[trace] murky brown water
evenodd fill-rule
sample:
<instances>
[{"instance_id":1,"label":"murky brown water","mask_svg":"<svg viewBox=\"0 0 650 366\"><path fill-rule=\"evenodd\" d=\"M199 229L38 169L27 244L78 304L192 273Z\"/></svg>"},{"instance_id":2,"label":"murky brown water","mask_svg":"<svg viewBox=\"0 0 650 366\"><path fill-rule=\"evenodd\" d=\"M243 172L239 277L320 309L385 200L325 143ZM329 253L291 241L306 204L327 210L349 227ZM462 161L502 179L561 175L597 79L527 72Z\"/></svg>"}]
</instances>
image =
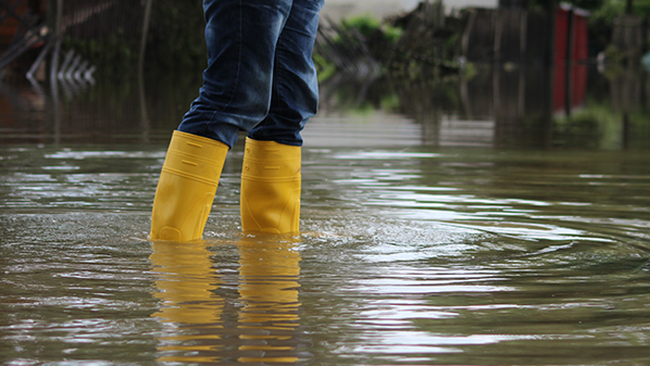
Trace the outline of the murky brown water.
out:
<instances>
[{"instance_id":1,"label":"murky brown water","mask_svg":"<svg viewBox=\"0 0 650 366\"><path fill-rule=\"evenodd\" d=\"M606 365L650 364L650 156L642 149L502 149L494 146L499 137L488 129L438 129L434 134L415 119L392 112L325 112L305 131L301 234L293 237L244 236L240 232L238 198L242 145L237 145L229 155L203 241L192 243L150 243L146 238L157 176L164 158L169 122L151 123L147 141L140 132L120 136L123 121L105 131L102 143L69 142L62 130L58 145L47 132L42 143L0 145L0 360L7 365L53 364L258 363L349 365L448 364L485 365L523 364ZM486 127L491 121L477 118L478 126Z\"/></svg>"}]
</instances>

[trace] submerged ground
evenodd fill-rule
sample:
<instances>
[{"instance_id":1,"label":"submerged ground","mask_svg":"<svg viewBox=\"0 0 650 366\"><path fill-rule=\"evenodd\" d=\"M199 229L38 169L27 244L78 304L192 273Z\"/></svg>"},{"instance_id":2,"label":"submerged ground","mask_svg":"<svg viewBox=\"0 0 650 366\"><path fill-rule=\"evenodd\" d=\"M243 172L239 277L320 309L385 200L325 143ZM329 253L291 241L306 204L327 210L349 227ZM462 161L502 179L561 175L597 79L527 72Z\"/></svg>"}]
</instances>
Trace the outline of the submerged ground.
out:
<instances>
[{"instance_id":1,"label":"submerged ground","mask_svg":"<svg viewBox=\"0 0 650 366\"><path fill-rule=\"evenodd\" d=\"M240 142L230 153L203 240L192 243L149 242L147 236L151 203L169 135L197 87L144 88L99 84L75 90L53 107L48 90L40 100L31 88L7 87L2 109L4 143L0 148L0 361L9 365L42 364L256 363L325 364L427 364L502 365L506 364L627 365L650 363L650 167L641 105L628 115L636 132L626 143L619 111L610 107L606 120L587 121L585 109L602 107L613 89L607 89L572 114L581 116L580 129L565 120L554 122L552 134L538 134L549 128L504 120L492 98L455 98L448 84L423 84L408 97L404 88L382 93L376 84L323 85L322 110L304 132L301 234L293 236L253 236L240 233L238 191L243 148ZM522 121L538 120L535 112L524 112Z\"/></svg>"}]
</instances>

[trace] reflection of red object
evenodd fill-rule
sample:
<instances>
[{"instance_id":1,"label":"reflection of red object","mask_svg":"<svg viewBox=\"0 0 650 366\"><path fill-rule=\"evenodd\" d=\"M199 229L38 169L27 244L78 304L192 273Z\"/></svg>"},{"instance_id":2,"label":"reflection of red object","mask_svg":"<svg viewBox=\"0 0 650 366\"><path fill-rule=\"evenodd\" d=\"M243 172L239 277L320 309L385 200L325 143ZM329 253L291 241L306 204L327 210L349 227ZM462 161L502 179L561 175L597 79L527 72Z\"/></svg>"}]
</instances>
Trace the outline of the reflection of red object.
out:
<instances>
[{"instance_id":1,"label":"reflection of red object","mask_svg":"<svg viewBox=\"0 0 650 366\"><path fill-rule=\"evenodd\" d=\"M587 66L584 62L588 57L588 39L587 14L585 11L567 6L560 6L557 11L556 16L555 41L555 61L553 103L553 108L556 113L565 110L566 106L567 91L566 84L568 79L570 83L571 108L584 104L586 98L587 76ZM569 78L567 78L567 56L569 37L572 37L573 43L571 51L571 59L572 71ZM572 15L572 27L573 31L571 35L569 33L569 22Z\"/></svg>"}]
</instances>

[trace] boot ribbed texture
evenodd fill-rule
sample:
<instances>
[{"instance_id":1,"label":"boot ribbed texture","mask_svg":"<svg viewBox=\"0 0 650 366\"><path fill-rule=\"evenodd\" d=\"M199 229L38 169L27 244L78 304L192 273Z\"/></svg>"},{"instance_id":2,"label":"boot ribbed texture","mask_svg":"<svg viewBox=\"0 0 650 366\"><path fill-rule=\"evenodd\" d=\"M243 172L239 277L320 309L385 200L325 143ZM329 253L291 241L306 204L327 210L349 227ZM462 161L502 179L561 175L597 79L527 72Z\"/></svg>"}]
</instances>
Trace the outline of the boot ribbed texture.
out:
<instances>
[{"instance_id":1,"label":"boot ribbed texture","mask_svg":"<svg viewBox=\"0 0 650 366\"><path fill-rule=\"evenodd\" d=\"M301 147L286 145L271 141L260 141L247 138L242 171L240 206L241 210L242 226L245 231L252 231L274 233L299 232L301 176Z\"/></svg>"},{"instance_id":2,"label":"boot ribbed texture","mask_svg":"<svg viewBox=\"0 0 650 366\"><path fill-rule=\"evenodd\" d=\"M189 241L201 238L214 198L228 149L227 145L211 139L179 131L174 131L167 153L158 184L153 206L150 239L157 240Z\"/></svg>"}]
</instances>

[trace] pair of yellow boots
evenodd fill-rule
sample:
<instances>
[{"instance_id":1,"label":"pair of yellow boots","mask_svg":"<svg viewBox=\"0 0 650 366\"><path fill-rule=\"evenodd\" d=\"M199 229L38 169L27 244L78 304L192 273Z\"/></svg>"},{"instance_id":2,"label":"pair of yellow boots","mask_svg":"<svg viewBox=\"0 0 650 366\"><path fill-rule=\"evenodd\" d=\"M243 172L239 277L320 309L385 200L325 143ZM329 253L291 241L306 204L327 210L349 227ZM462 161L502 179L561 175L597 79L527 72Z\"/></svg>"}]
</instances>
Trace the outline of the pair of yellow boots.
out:
<instances>
[{"instance_id":1,"label":"pair of yellow boots","mask_svg":"<svg viewBox=\"0 0 650 366\"><path fill-rule=\"evenodd\" d=\"M215 195L228 149L227 145L208 138L179 131L174 131L160 177L153 205L150 239L157 240L189 241L201 238ZM300 207L301 172L301 148L277 143L272 141L258 141L247 138L242 171L240 207L243 230L252 232L283 233L297 232Z\"/></svg>"}]
</instances>

